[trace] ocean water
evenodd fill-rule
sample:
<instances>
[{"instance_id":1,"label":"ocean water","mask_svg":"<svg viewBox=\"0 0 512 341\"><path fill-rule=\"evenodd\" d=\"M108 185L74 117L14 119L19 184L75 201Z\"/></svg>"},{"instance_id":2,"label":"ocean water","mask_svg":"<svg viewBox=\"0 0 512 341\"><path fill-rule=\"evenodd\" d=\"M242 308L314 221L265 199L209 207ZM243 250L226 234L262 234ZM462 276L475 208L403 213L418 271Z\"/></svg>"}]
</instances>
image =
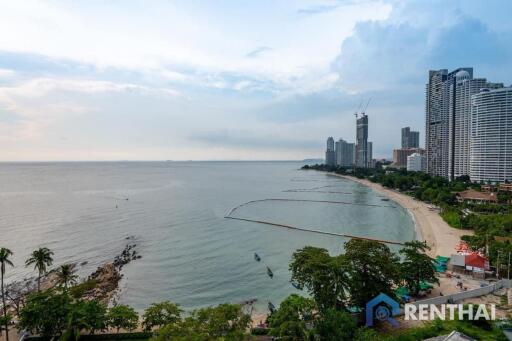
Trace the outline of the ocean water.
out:
<instances>
[{"instance_id":1,"label":"ocean water","mask_svg":"<svg viewBox=\"0 0 512 341\"><path fill-rule=\"evenodd\" d=\"M294 250L309 245L327 248L333 255L342 252L346 238L293 230L251 222L228 219L224 216L231 212L231 216L326 231L400 241L415 239L414 223L407 211L392 201L382 201L381 195L360 184L313 171L301 171L302 162L79 162L73 163L0 163L0 246L9 247L14 253L15 268L7 269L7 281L23 278L35 273L22 265L32 249L45 245L55 252L55 265L72 262L88 264L79 267L79 275L84 276L122 251L127 242L126 237L133 236L141 258L123 267L120 301L141 310L153 302L170 299L188 309L228 302L236 303L257 298L256 310L264 311L269 300L277 304L290 293L297 292L290 284L289 263ZM273 270L274 278L270 279L265 271L267 266ZM254 251L262 257L261 263L254 260ZM300 201L271 200L267 199L291 199ZM334 201L346 204L312 201Z\"/></svg>"}]
</instances>

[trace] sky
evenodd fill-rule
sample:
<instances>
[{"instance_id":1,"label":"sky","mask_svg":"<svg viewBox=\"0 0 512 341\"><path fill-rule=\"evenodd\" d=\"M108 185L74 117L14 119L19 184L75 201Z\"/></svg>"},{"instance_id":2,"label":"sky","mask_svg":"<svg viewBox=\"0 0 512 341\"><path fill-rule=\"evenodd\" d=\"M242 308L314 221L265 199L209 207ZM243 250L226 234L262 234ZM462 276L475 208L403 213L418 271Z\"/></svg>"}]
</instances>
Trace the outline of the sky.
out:
<instances>
[{"instance_id":1,"label":"sky","mask_svg":"<svg viewBox=\"0 0 512 341\"><path fill-rule=\"evenodd\" d=\"M368 109L370 139L373 143L374 157L391 157L393 149L400 147L400 128L407 126L420 131L420 141L424 139L425 85L429 70L473 66L475 77L484 77L493 82L512 83L512 0L464 1L335 0L183 1L90 0L64 1L0 1L0 161L153 160L294 160L323 157L327 136L355 141L355 110L371 97Z\"/></svg>"}]
</instances>

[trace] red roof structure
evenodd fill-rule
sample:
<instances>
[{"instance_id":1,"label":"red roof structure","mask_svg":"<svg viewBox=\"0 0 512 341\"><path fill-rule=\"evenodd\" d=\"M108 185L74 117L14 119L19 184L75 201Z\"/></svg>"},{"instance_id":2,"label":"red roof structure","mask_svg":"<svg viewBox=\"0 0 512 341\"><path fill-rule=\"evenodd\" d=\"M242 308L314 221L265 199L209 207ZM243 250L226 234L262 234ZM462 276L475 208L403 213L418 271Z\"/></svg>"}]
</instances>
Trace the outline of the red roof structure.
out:
<instances>
[{"instance_id":1,"label":"red roof structure","mask_svg":"<svg viewBox=\"0 0 512 341\"><path fill-rule=\"evenodd\" d=\"M465 265L483 269L486 270L490 270L489 262L488 259L475 253L464 256L466 257L465 258Z\"/></svg>"}]
</instances>

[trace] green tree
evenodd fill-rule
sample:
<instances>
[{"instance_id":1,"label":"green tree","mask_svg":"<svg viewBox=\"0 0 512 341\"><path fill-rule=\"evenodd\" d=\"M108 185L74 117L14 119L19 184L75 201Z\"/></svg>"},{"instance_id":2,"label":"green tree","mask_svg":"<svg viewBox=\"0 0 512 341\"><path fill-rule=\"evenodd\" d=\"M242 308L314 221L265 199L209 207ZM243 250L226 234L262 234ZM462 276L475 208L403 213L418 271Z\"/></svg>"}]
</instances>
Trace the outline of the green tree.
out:
<instances>
[{"instance_id":1,"label":"green tree","mask_svg":"<svg viewBox=\"0 0 512 341\"><path fill-rule=\"evenodd\" d=\"M346 295L349 279L345 260L343 255L331 257L326 249L308 246L298 250L293 255L290 265L290 270L292 274L292 280L296 282L299 286L307 288L308 292L313 296L320 310L323 311L332 308L339 308L344 306L346 299Z\"/></svg>"},{"instance_id":2,"label":"green tree","mask_svg":"<svg viewBox=\"0 0 512 341\"><path fill-rule=\"evenodd\" d=\"M57 335L61 335L68 325L68 316L72 308L70 299L68 293L62 293L51 290L34 293L28 296L25 306L21 309L19 326L23 329L27 329L34 333L38 333L46 337L52 337Z\"/></svg>"},{"instance_id":3,"label":"green tree","mask_svg":"<svg viewBox=\"0 0 512 341\"><path fill-rule=\"evenodd\" d=\"M6 341L9 341L8 328L9 320L7 311L6 298L4 287L4 277L6 270L6 265L13 266L13 264L10 258L13 254L11 250L2 247L0 250L0 284L2 300L3 308L3 314L4 318L3 320L5 328L6 334Z\"/></svg>"},{"instance_id":4,"label":"green tree","mask_svg":"<svg viewBox=\"0 0 512 341\"><path fill-rule=\"evenodd\" d=\"M423 281L435 283L439 283L436 274L435 268L433 263L433 259L429 257L425 252L431 248L425 242L415 241L405 242L405 247L398 252L403 256L403 260L400 266L401 270L401 275L406 285L413 295L417 295L420 290L420 283Z\"/></svg>"},{"instance_id":5,"label":"green tree","mask_svg":"<svg viewBox=\"0 0 512 341\"><path fill-rule=\"evenodd\" d=\"M334 309L329 309L322 314L316 322L316 332L321 336L321 340L330 341L348 341L353 340L354 335L357 325L355 318L348 313L343 311L338 311Z\"/></svg>"},{"instance_id":6,"label":"green tree","mask_svg":"<svg viewBox=\"0 0 512 341\"><path fill-rule=\"evenodd\" d=\"M59 284L63 286L65 291L67 291L68 287L68 285L72 285L76 283L78 277L75 273L74 267L70 264L65 264L60 266L57 272L58 282Z\"/></svg>"},{"instance_id":7,"label":"green tree","mask_svg":"<svg viewBox=\"0 0 512 341\"><path fill-rule=\"evenodd\" d=\"M73 303L67 317L67 324L65 332L63 334L63 339L68 340L75 340L79 338L82 331L86 330L93 334L98 330L106 329L106 314L107 310L105 305L96 300L86 301L79 300Z\"/></svg>"},{"instance_id":8,"label":"green tree","mask_svg":"<svg viewBox=\"0 0 512 341\"><path fill-rule=\"evenodd\" d=\"M154 303L147 308L144 312L143 317L143 325L145 330L149 331L156 327L161 328L166 325L173 324L173 325L177 323L181 320L180 315L182 311L177 304L173 303L169 301L165 301L158 303Z\"/></svg>"},{"instance_id":9,"label":"green tree","mask_svg":"<svg viewBox=\"0 0 512 341\"><path fill-rule=\"evenodd\" d=\"M197 310L192 313L192 315L200 324L202 330L206 332L207 335L213 338L219 338L223 337L230 340L242 340L246 330L250 326L251 318L249 315L244 313L240 305L232 304L221 304L215 307L209 307Z\"/></svg>"},{"instance_id":10,"label":"green tree","mask_svg":"<svg viewBox=\"0 0 512 341\"><path fill-rule=\"evenodd\" d=\"M100 331L106 328L107 324L107 309L106 305L97 300L93 300L89 301L82 301L85 303L81 306L85 314L85 320L87 327L88 331L93 335L96 331Z\"/></svg>"},{"instance_id":11,"label":"green tree","mask_svg":"<svg viewBox=\"0 0 512 341\"><path fill-rule=\"evenodd\" d=\"M285 299L280 305L278 309L269 317L269 324L271 328L271 334L282 338L286 340L302 340L306 339L309 333L307 326L307 323L313 321L313 315L316 308L315 301L295 294L292 294Z\"/></svg>"},{"instance_id":12,"label":"green tree","mask_svg":"<svg viewBox=\"0 0 512 341\"><path fill-rule=\"evenodd\" d=\"M40 287L41 277L47 272L47 267L53 265L53 253L49 248L43 247L37 250L33 251L31 255L27 260L25 264L27 267L34 264L34 269L38 270L37 286L37 290L40 291Z\"/></svg>"},{"instance_id":13,"label":"green tree","mask_svg":"<svg viewBox=\"0 0 512 341\"><path fill-rule=\"evenodd\" d=\"M399 259L385 244L379 242L366 240L353 239L345 244L345 259L350 276L349 285L350 299L352 304L357 307L364 308L367 302L381 293L384 293L393 298L394 296L393 286L400 282Z\"/></svg>"},{"instance_id":14,"label":"green tree","mask_svg":"<svg viewBox=\"0 0 512 341\"><path fill-rule=\"evenodd\" d=\"M113 328L115 328L118 334L121 328L125 329L130 331L136 328L138 324L138 315L136 311L132 307L125 305L118 305L109 309L107 316L108 325Z\"/></svg>"},{"instance_id":15,"label":"green tree","mask_svg":"<svg viewBox=\"0 0 512 341\"><path fill-rule=\"evenodd\" d=\"M220 340L233 341L244 340L246 331L250 327L251 317L243 312L241 305L226 304L222 304L215 307L210 307L193 311L190 316L184 319L179 324L170 324L159 330L155 339L158 341L203 341Z\"/></svg>"}]
</instances>

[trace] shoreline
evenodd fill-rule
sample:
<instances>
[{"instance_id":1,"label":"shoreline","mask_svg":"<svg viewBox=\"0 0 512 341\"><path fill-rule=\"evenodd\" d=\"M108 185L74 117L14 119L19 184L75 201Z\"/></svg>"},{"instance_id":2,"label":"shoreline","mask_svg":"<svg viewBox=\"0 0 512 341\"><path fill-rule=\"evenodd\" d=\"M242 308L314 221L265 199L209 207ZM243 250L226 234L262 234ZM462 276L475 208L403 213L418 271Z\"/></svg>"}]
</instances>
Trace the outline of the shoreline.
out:
<instances>
[{"instance_id":1,"label":"shoreline","mask_svg":"<svg viewBox=\"0 0 512 341\"><path fill-rule=\"evenodd\" d=\"M428 254L434 258L438 255L450 257L455 251L455 247L459 243L461 235L473 235L473 230L462 230L454 228L448 225L437 212L430 210L427 204L417 200L407 195L384 187L380 184L372 182L366 179L359 179L351 176L329 173L326 174L353 181L370 188L394 201L407 210L412 217L415 228L417 239L426 241L431 248Z\"/></svg>"}]
</instances>

